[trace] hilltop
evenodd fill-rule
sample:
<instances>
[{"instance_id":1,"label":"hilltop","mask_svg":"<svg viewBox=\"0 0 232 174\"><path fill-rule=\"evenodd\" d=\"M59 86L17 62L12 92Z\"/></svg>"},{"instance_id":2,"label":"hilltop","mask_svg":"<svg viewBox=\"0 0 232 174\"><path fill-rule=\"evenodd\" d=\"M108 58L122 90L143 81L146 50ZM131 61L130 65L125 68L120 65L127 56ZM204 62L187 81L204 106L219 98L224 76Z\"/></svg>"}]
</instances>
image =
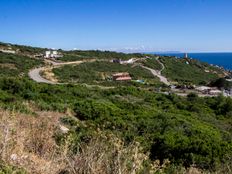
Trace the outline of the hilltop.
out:
<instances>
[{"instance_id":1,"label":"hilltop","mask_svg":"<svg viewBox=\"0 0 232 174\"><path fill-rule=\"evenodd\" d=\"M57 59L52 58L46 59L42 56L34 56L43 54L50 49L29 47L5 44L0 44L6 49L16 52L0 53L0 118L1 122L0 147L0 173L47 173L51 174L66 173L72 174L77 173L126 173L191 173L191 171L206 173L228 173L231 169L232 147L231 139L232 135L232 99L228 97L206 94L202 97L197 96L195 88L200 85L218 86L218 89L230 88L230 83L224 77L228 75L225 70L191 59L179 59L147 54L128 54L104 51L72 51L56 50L63 55ZM31 79L28 73L37 68L43 68L37 74L51 83L39 83ZM131 76L131 81L116 81L113 75L126 72ZM161 78L165 78L170 85L163 82ZM179 96L181 91L186 97Z\"/></svg>"}]
</instances>

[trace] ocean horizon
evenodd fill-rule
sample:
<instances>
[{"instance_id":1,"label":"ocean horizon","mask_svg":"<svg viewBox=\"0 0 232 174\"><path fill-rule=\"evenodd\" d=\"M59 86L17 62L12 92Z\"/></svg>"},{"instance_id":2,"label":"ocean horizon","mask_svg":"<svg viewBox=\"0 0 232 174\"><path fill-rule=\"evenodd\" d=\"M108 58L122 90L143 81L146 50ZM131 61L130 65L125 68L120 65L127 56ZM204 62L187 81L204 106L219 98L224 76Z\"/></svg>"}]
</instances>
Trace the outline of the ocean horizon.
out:
<instances>
[{"instance_id":1,"label":"ocean horizon","mask_svg":"<svg viewBox=\"0 0 232 174\"><path fill-rule=\"evenodd\" d=\"M189 58L191 58L199 60L203 62L207 62L207 63L220 66L226 69L227 70L232 70L232 52L225 52L227 53L219 52L221 53L217 52L212 53L206 52L208 53L187 53ZM160 55L173 56L180 57L180 58L184 57L184 54L186 53L170 53L172 52L164 53L159 53L153 52L152 54Z\"/></svg>"}]
</instances>

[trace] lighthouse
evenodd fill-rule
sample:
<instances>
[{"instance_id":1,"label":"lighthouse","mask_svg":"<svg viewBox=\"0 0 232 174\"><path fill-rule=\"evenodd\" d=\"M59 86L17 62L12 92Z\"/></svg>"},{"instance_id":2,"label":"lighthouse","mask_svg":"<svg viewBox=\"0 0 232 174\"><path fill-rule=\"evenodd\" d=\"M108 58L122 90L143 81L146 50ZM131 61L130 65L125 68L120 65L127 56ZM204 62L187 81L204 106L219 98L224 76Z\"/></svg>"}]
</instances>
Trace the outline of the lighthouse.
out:
<instances>
[{"instance_id":1,"label":"lighthouse","mask_svg":"<svg viewBox=\"0 0 232 174\"><path fill-rule=\"evenodd\" d=\"M184 58L188 58L188 54L186 52L184 55Z\"/></svg>"}]
</instances>

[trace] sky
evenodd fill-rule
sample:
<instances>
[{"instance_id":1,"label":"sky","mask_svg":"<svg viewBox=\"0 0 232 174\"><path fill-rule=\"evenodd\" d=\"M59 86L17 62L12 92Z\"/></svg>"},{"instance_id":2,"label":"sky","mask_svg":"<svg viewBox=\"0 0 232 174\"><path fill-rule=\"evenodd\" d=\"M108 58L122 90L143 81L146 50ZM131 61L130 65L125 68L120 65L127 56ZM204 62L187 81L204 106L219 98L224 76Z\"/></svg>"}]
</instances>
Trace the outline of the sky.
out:
<instances>
[{"instance_id":1,"label":"sky","mask_svg":"<svg viewBox=\"0 0 232 174\"><path fill-rule=\"evenodd\" d=\"M52 48L73 49L96 49L131 52L139 52L152 51L156 52L169 51L194 52L232 52L232 0L0 0L0 41L10 43Z\"/></svg>"}]
</instances>

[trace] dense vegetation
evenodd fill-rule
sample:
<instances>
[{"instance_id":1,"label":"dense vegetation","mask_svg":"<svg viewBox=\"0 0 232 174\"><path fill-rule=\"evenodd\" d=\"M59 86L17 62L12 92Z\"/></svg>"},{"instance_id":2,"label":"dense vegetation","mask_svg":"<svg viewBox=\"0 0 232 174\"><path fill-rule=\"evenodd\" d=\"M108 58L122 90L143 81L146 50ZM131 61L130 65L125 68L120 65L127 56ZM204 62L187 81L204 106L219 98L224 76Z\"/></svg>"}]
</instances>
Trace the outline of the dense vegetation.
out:
<instances>
[{"instance_id":1,"label":"dense vegetation","mask_svg":"<svg viewBox=\"0 0 232 174\"><path fill-rule=\"evenodd\" d=\"M152 58L148 58L145 60L141 61L142 64L147 67L157 70L161 70L162 66L161 65L157 60L157 58L153 56L148 56Z\"/></svg>"},{"instance_id":2,"label":"dense vegetation","mask_svg":"<svg viewBox=\"0 0 232 174\"><path fill-rule=\"evenodd\" d=\"M0 173L3 174L14 174L12 173L19 174L26 174L27 172L23 169L18 169L17 167L13 166L9 166L0 161Z\"/></svg>"},{"instance_id":3,"label":"dense vegetation","mask_svg":"<svg viewBox=\"0 0 232 174\"><path fill-rule=\"evenodd\" d=\"M224 89L229 90L232 88L232 82L228 81L224 78L220 78L218 79L217 79L211 82L210 85L211 86L216 87L220 89Z\"/></svg>"},{"instance_id":4,"label":"dense vegetation","mask_svg":"<svg viewBox=\"0 0 232 174\"><path fill-rule=\"evenodd\" d=\"M182 59L171 57L161 57L160 59L161 61L165 66L163 73L166 77L173 81L180 83L190 84L205 85L218 78L221 76L224 76L222 70L219 69L211 66L206 63L203 63L193 59Z\"/></svg>"},{"instance_id":5,"label":"dense vegetation","mask_svg":"<svg viewBox=\"0 0 232 174\"><path fill-rule=\"evenodd\" d=\"M62 52L64 53L64 57L60 58L59 59L59 60L66 61L71 61L87 59L108 59L106 60L116 59L127 60L131 58L140 58L145 56L142 54L136 53L138 54L128 54L115 52L105 51L100 51L98 50L94 51L92 50L86 51L77 50L75 51Z\"/></svg>"},{"instance_id":6,"label":"dense vegetation","mask_svg":"<svg viewBox=\"0 0 232 174\"><path fill-rule=\"evenodd\" d=\"M18 54L25 55L31 55L45 53L43 52L48 49L44 48L34 47L21 45L13 44L8 44L0 42L0 48L7 49L9 48L18 52Z\"/></svg>"},{"instance_id":7,"label":"dense vegetation","mask_svg":"<svg viewBox=\"0 0 232 174\"><path fill-rule=\"evenodd\" d=\"M160 85L159 79L153 76L150 71L144 69L139 66L125 65L121 65L121 64L102 61L97 61L95 62L91 62L83 63L79 65L67 65L59 68L53 69L54 74L56 75L61 82L75 82L82 83L95 84L116 85L128 84L127 82L119 83L118 81L117 83L112 81L112 74L120 72L128 72L131 76L133 80L143 80L150 84Z\"/></svg>"},{"instance_id":8,"label":"dense vegetation","mask_svg":"<svg viewBox=\"0 0 232 174\"><path fill-rule=\"evenodd\" d=\"M22 75L26 73L27 73L27 71L33 67L37 66L42 64L42 61L40 60L33 59L25 56L21 56L12 54L8 54L2 53L0 51L0 77L2 76L6 77L7 76L11 77L15 77L21 74ZM27 77L27 74L26 75Z\"/></svg>"},{"instance_id":9,"label":"dense vegetation","mask_svg":"<svg viewBox=\"0 0 232 174\"><path fill-rule=\"evenodd\" d=\"M11 109L18 109L24 112L30 112L30 108L23 104L25 100L34 103L42 110L53 110L64 111L70 108L74 111L77 118L84 121L88 126L88 131L84 128L79 127L76 131L72 132L72 136L75 140L72 146L74 151L78 146L78 142L88 140L91 136L91 130L100 129L114 133L122 138L128 143L134 141L140 142L145 152L149 151L151 160L159 159L162 161L167 158L176 164L181 164L187 166L194 164L201 168L208 169L216 169L220 164L228 161L232 154L232 146L231 142L232 134L231 130L232 116L232 99L223 97L207 98L200 98L192 94L186 98L182 98L175 95L168 95L156 94L152 92L140 90L134 87L124 87L113 89L104 90L96 89L89 89L85 87L68 85L59 86L39 85L27 80L7 79L1 79L0 85L1 107Z\"/></svg>"}]
</instances>

